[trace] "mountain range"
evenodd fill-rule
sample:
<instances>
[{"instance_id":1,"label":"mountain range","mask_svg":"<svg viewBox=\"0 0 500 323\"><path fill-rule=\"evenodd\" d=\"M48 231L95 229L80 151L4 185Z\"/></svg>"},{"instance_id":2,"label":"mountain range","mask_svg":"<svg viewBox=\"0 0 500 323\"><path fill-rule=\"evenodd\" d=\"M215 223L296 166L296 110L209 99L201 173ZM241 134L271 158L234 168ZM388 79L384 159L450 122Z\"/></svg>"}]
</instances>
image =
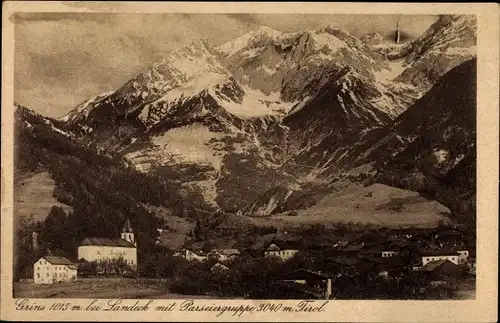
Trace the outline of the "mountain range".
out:
<instances>
[{"instance_id":1,"label":"mountain range","mask_svg":"<svg viewBox=\"0 0 500 323\"><path fill-rule=\"evenodd\" d=\"M197 208L237 213L253 217L309 207L334 189L337 183L347 180L367 185L377 182L419 192L446 205L454 212L464 213L475 207L475 153L476 115L475 68L476 24L474 16L446 16L439 18L422 36L402 44L390 43L374 34L358 39L334 24L316 30L284 33L265 26L218 46L201 39L172 52L115 90L95 96L81 103L59 120L44 118L52 131L72 142L115 161L169 187L176 197ZM24 112L17 115L19 127L30 127Z\"/></svg>"}]
</instances>

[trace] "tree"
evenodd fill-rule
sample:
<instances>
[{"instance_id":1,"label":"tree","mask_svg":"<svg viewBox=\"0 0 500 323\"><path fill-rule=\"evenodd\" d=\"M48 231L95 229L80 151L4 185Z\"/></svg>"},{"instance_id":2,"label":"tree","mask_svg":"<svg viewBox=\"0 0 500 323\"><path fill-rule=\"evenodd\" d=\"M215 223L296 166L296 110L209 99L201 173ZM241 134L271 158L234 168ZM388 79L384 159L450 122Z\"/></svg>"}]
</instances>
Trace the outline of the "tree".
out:
<instances>
[{"instance_id":1,"label":"tree","mask_svg":"<svg viewBox=\"0 0 500 323\"><path fill-rule=\"evenodd\" d=\"M53 206L49 214L45 220L44 226L42 233L43 240L51 246L55 248L61 248L67 240L65 239L69 236L66 230L66 224L67 216L62 208L57 206Z\"/></svg>"}]
</instances>

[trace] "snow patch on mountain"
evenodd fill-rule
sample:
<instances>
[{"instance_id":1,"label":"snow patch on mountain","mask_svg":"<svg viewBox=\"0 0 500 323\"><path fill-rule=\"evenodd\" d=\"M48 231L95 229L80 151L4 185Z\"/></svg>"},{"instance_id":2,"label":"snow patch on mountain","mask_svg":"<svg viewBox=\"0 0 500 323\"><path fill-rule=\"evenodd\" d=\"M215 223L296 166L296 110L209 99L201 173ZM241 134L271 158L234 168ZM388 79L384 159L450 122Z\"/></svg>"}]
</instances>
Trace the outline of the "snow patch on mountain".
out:
<instances>
[{"instance_id":1,"label":"snow patch on mountain","mask_svg":"<svg viewBox=\"0 0 500 323\"><path fill-rule=\"evenodd\" d=\"M386 84L391 82L398 76L402 73L406 66L405 60L406 59L402 58L400 59L389 61L387 63L387 68L384 68L378 71L374 71L374 74L377 81L381 83Z\"/></svg>"},{"instance_id":2,"label":"snow patch on mountain","mask_svg":"<svg viewBox=\"0 0 500 323\"><path fill-rule=\"evenodd\" d=\"M173 159L181 163L185 162L189 163L204 164L210 164L216 169L220 169L222 162L222 158L215 153L209 146L210 139L217 139L223 136L217 133L212 132L205 126L197 123L173 129L158 136L154 136L150 139L154 145L158 147L161 152L171 155Z\"/></svg>"},{"instance_id":3,"label":"snow patch on mountain","mask_svg":"<svg viewBox=\"0 0 500 323\"><path fill-rule=\"evenodd\" d=\"M64 122L71 122L79 118L87 118L90 113L94 108L99 106L102 99L106 98L114 93L116 91L109 91L95 96L81 103L67 114L57 120Z\"/></svg>"},{"instance_id":4,"label":"snow patch on mountain","mask_svg":"<svg viewBox=\"0 0 500 323\"><path fill-rule=\"evenodd\" d=\"M250 32L236 38L218 47L218 49L227 56L231 56L240 51L251 45L255 46L262 42L276 39L285 35L281 32L265 26L263 26L255 30Z\"/></svg>"},{"instance_id":5,"label":"snow patch on mountain","mask_svg":"<svg viewBox=\"0 0 500 323\"><path fill-rule=\"evenodd\" d=\"M287 114L292 107L290 103L280 102L279 93L273 92L268 95L259 90L253 89L247 86L241 86L245 94L244 94L242 102L236 102L231 98L227 96L223 93L210 88L209 92L214 97L218 99L218 103L228 112L241 119L248 119L266 116L282 116Z\"/></svg>"},{"instance_id":6,"label":"snow patch on mountain","mask_svg":"<svg viewBox=\"0 0 500 323\"><path fill-rule=\"evenodd\" d=\"M181 82L183 83L193 78L197 78L201 75L207 73L222 73L226 71L222 66L219 61L208 49L209 45L206 41L195 41L186 46L173 51L161 62L153 67L166 77L162 78L166 81L173 80L183 81Z\"/></svg>"},{"instance_id":7,"label":"snow patch on mountain","mask_svg":"<svg viewBox=\"0 0 500 323\"><path fill-rule=\"evenodd\" d=\"M323 54L334 53L348 46L344 41L327 32L318 31L311 34L314 39L314 45L313 49L315 50L322 51Z\"/></svg>"}]
</instances>

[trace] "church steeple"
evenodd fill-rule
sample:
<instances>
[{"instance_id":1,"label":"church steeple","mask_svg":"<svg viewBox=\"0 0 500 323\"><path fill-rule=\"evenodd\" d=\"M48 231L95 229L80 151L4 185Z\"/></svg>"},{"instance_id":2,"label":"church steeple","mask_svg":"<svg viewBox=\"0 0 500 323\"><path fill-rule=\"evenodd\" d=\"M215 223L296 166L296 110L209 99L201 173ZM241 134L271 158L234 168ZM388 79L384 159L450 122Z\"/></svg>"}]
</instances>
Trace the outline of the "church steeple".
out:
<instances>
[{"instance_id":1,"label":"church steeple","mask_svg":"<svg viewBox=\"0 0 500 323\"><path fill-rule=\"evenodd\" d=\"M134 234L129 220L128 217L122 229L121 236L122 239L127 241L135 245L136 245Z\"/></svg>"}]
</instances>

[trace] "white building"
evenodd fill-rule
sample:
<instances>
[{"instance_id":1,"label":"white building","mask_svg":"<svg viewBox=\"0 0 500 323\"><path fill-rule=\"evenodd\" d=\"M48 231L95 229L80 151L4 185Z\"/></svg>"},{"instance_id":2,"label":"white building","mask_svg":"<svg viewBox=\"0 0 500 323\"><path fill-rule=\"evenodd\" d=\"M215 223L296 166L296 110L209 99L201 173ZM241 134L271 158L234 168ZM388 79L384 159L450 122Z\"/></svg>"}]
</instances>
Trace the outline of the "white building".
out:
<instances>
[{"instance_id":1,"label":"white building","mask_svg":"<svg viewBox=\"0 0 500 323\"><path fill-rule=\"evenodd\" d=\"M91 262L96 261L97 263L101 263L116 260L122 258L127 265L136 270L138 264L137 259L137 244L128 218L122 230L121 239L99 238L92 237L84 239L80 244L78 248L78 258Z\"/></svg>"},{"instance_id":2,"label":"white building","mask_svg":"<svg viewBox=\"0 0 500 323\"><path fill-rule=\"evenodd\" d=\"M381 255L384 258L388 257L392 257L396 255L397 254L399 253L396 251L383 251L382 250Z\"/></svg>"},{"instance_id":3,"label":"white building","mask_svg":"<svg viewBox=\"0 0 500 323\"><path fill-rule=\"evenodd\" d=\"M187 249L182 249L174 254L173 256L183 258L189 261L197 260L198 261L205 261L207 260L207 256L205 256L199 255L192 251Z\"/></svg>"},{"instance_id":4,"label":"white building","mask_svg":"<svg viewBox=\"0 0 500 323\"><path fill-rule=\"evenodd\" d=\"M467 250L458 250L457 252L459 255L459 264L463 264L467 263L467 262L469 255L469 251Z\"/></svg>"},{"instance_id":5,"label":"white building","mask_svg":"<svg viewBox=\"0 0 500 323\"><path fill-rule=\"evenodd\" d=\"M33 267L34 271L34 284L52 284L58 282L68 282L76 280L77 276L77 266L69 260L67 258L54 256L44 256L34 263Z\"/></svg>"},{"instance_id":6,"label":"white building","mask_svg":"<svg viewBox=\"0 0 500 323\"><path fill-rule=\"evenodd\" d=\"M265 257L275 257L281 259L282 261L286 261L294 257L299 251L298 249L292 246L288 243L282 242L284 243L278 242L272 242L267 248L264 252Z\"/></svg>"},{"instance_id":7,"label":"white building","mask_svg":"<svg viewBox=\"0 0 500 323\"><path fill-rule=\"evenodd\" d=\"M425 266L428 262L440 260L448 260L458 266L459 262L460 253L453 251L439 251L437 252L426 252L421 254L422 258L422 266Z\"/></svg>"}]
</instances>

